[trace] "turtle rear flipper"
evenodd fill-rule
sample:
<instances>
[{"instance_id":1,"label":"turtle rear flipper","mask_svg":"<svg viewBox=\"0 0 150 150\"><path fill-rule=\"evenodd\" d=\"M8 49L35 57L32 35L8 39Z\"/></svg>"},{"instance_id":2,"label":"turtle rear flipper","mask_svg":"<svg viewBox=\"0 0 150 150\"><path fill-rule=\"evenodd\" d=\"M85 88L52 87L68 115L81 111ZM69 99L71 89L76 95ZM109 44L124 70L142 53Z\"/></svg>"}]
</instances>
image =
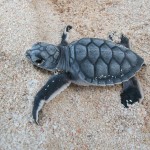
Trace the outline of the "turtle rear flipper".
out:
<instances>
[{"instance_id":1,"label":"turtle rear flipper","mask_svg":"<svg viewBox=\"0 0 150 150\"><path fill-rule=\"evenodd\" d=\"M133 77L127 81L123 83L123 88L121 94L120 93L121 99L121 103L127 108L128 108L128 104L132 104L131 105L136 102L139 102L143 97L142 91L141 91L138 80L137 81L136 77Z\"/></svg>"},{"instance_id":2,"label":"turtle rear flipper","mask_svg":"<svg viewBox=\"0 0 150 150\"><path fill-rule=\"evenodd\" d=\"M121 94L120 93L121 98L121 102L126 108L130 107L128 105L130 104L131 105L135 103L135 102L139 102L143 97L143 92L141 90L138 80L137 81L136 77L133 77L131 78L127 81L123 82L122 85L123 88ZM120 38L120 42L117 42L117 44L120 44L128 48L130 48L129 44L129 40L124 34L120 34L120 37L117 38ZM108 35L109 40L114 41L114 37L117 36L116 32L112 32L112 33Z\"/></svg>"},{"instance_id":3,"label":"turtle rear flipper","mask_svg":"<svg viewBox=\"0 0 150 150\"><path fill-rule=\"evenodd\" d=\"M140 87L139 82L136 78L137 77L132 77L132 78L125 82L124 81L122 85L123 87L121 95L120 93L121 99L121 103L127 108L128 108L128 104L132 105L133 104L136 102L139 102L143 97L143 95ZM125 37L122 33L121 38L120 44L121 44L128 48L130 47L129 44L129 40L126 36Z\"/></svg>"}]
</instances>

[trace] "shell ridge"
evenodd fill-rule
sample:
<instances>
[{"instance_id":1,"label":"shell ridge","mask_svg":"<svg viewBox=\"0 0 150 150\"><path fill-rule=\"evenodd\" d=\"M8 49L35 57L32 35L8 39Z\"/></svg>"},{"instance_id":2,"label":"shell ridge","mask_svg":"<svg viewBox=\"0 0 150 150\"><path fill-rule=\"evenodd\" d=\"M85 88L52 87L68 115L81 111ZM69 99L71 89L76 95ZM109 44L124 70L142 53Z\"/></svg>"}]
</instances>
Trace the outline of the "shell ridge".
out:
<instances>
[{"instance_id":1,"label":"shell ridge","mask_svg":"<svg viewBox=\"0 0 150 150\"><path fill-rule=\"evenodd\" d=\"M95 62L94 65L94 78L92 80L93 83L94 81L95 80L98 85L98 81L96 75L96 67L95 63L96 65L101 56L101 50L100 49L101 45L99 46L95 44L94 39L91 39L92 43L97 47L98 47L99 51L99 56ZM104 44L103 42L102 46ZM95 39L96 39L96 38L95 37Z\"/></svg>"},{"instance_id":2,"label":"shell ridge","mask_svg":"<svg viewBox=\"0 0 150 150\"><path fill-rule=\"evenodd\" d=\"M100 47L96 45L93 40L95 39L92 38L91 40L93 44L99 48Z\"/></svg>"},{"instance_id":3,"label":"shell ridge","mask_svg":"<svg viewBox=\"0 0 150 150\"><path fill-rule=\"evenodd\" d=\"M104 42L110 49L112 53L112 56L107 66L108 66L108 77L110 74L110 64L113 58L113 52L111 47L104 41Z\"/></svg>"},{"instance_id":4,"label":"shell ridge","mask_svg":"<svg viewBox=\"0 0 150 150\"><path fill-rule=\"evenodd\" d=\"M122 67L123 63L126 58L126 53L123 51L122 50L120 47L115 46L118 48L120 49L118 50L120 50L124 53L124 57L121 63L119 63L120 65L120 78L122 75Z\"/></svg>"},{"instance_id":5,"label":"shell ridge","mask_svg":"<svg viewBox=\"0 0 150 150\"><path fill-rule=\"evenodd\" d=\"M79 44L85 47L86 47L86 49L87 53L85 59L84 57L81 61L80 60L78 64L81 70L82 66L81 68L82 63L84 63L84 61L88 60L93 66L94 67L93 63L92 63L88 57L88 52L87 48L92 42L91 38L90 41L86 46L83 44L79 42L76 43ZM92 78L87 75L84 71L85 70L80 71L83 72L84 76L85 74L86 79L90 79L89 78L92 80ZM75 59L76 59L76 58L75 57Z\"/></svg>"},{"instance_id":6,"label":"shell ridge","mask_svg":"<svg viewBox=\"0 0 150 150\"><path fill-rule=\"evenodd\" d=\"M96 65L95 66L94 64L94 79L93 80L96 80ZM98 64L97 63L101 56L99 52L99 56L96 61L95 64ZM99 50L100 52L100 47ZM93 82L94 81L92 81L92 82Z\"/></svg>"},{"instance_id":7,"label":"shell ridge","mask_svg":"<svg viewBox=\"0 0 150 150\"><path fill-rule=\"evenodd\" d=\"M101 51L101 57L102 57L104 62L107 64L109 64L110 61L112 57L112 49L108 46L106 42L105 43L105 40L103 44L100 49ZM111 53L111 56L109 55L109 49ZM103 45L104 47L102 48ZM108 58L107 56L108 54ZM104 58L103 59L103 57L104 57Z\"/></svg>"},{"instance_id":8,"label":"shell ridge","mask_svg":"<svg viewBox=\"0 0 150 150\"><path fill-rule=\"evenodd\" d=\"M126 56L131 66L134 67L137 65L137 64L139 57L138 55L129 49L129 51L135 55L137 60L136 59L136 63L135 66L131 64L133 63L131 61L128 57L126 53Z\"/></svg>"},{"instance_id":9,"label":"shell ridge","mask_svg":"<svg viewBox=\"0 0 150 150\"><path fill-rule=\"evenodd\" d=\"M113 56L112 48L110 48L110 46L104 41L103 45L104 44L105 45L111 50L112 54L112 55L108 63L106 63L106 61L102 58L104 57L101 57L104 62L107 66L107 76L108 77L104 78L101 79L105 80L106 85L113 85L114 83L112 79L112 78L109 77L111 76L110 73L111 75L110 70L110 64L113 58L112 56Z\"/></svg>"},{"instance_id":10,"label":"shell ridge","mask_svg":"<svg viewBox=\"0 0 150 150\"><path fill-rule=\"evenodd\" d=\"M91 64L91 62L87 59L87 55L81 62L79 66L80 66L81 69L81 64L85 62L84 61L88 60ZM82 72L84 72L84 75L87 77L86 73L85 73L82 69ZM92 65L93 65L93 64L92 63ZM88 76L88 78L89 78L89 77Z\"/></svg>"},{"instance_id":11,"label":"shell ridge","mask_svg":"<svg viewBox=\"0 0 150 150\"><path fill-rule=\"evenodd\" d=\"M133 66L132 65L132 64L128 57L127 58L127 53L126 53L128 50L125 52L125 57L128 61L131 67L135 67Z\"/></svg>"},{"instance_id":12,"label":"shell ridge","mask_svg":"<svg viewBox=\"0 0 150 150\"><path fill-rule=\"evenodd\" d=\"M99 51L100 55L97 61L98 62L100 58L106 65L107 65L104 60L101 56L101 48L104 44L105 45L104 41L99 47ZM98 85L100 81L103 81L101 79L97 79L97 81ZM99 77L94 77L97 78ZM94 67L96 67L95 65ZM96 68L95 69L96 71ZM107 69L108 71L108 68ZM104 84L105 84L105 83L104 82Z\"/></svg>"},{"instance_id":13,"label":"shell ridge","mask_svg":"<svg viewBox=\"0 0 150 150\"><path fill-rule=\"evenodd\" d=\"M113 56L114 60L115 59L117 63L121 65L125 58L125 51L122 51L121 48L116 45L112 48ZM114 50L115 48L119 49L124 55L124 56L121 62L120 62L115 58L114 54Z\"/></svg>"},{"instance_id":14,"label":"shell ridge","mask_svg":"<svg viewBox=\"0 0 150 150\"><path fill-rule=\"evenodd\" d=\"M102 56L101 51L101 47L105 45L105 43L103 43L99 48L100 52L100 56L101 58L105 64L107 64L103 58L104 57L101 57Z\"/></svg>"},{"instance_id":15,"label":"shell ridge","mask_svg":"<svg viewBox=\"0 0 150 150\"><path fill-rule=\"evenodd\" d=\"M91 80L92 83L94 79L95 81L96 71L96 66L95 65L100 57L100 50L99 46L98 46L92 41L95 39L91 38L91 42L87 45L87 47L91 44L96 45L94 46L98 47L99 51L99 56L95 62L93 65L93 63L89 58L89 57L88 53L89 55L88 50L87 48L87 55L88 59L90 62L94 67L94 76L92 80L91 78L92 82Z\"/></svg>"},{"instance_id":16,"label":"shell ridge","mask_svg":"<svg viewBox=\"0 0 150 150\"><path fill-rule=\"evenodd\" d=\"M116 58L115 57L114 53L113 48L115 48L114 46L112 49L112 56L115 61L119 64L120 64ZM122 59L122 61L123 61L123 60Z\"/></svg>"},{"instance_id":17,"label":"shell ridge","mask_svg":"<svg viewBox=\"0 0 150 150\"><path fill-rule=\"evenodd\" d=\"M127 60L127 62L128 62L130 66L132 67L132 66L127 56L126 52L128 51L124 52L125 57L124 58L120 66L122 67L122 64L123 64L124 60ZM130 69L126 74L121 74L121 78L122 78L127 75L128 73L131 73ZM132 68L132 69L134 69ZM122 69L122 68L121 69ZM135 73L134 74L135 74Z\"/></svg>"},{"instance_id":18,"label":"shell ridge","mask_svg":"<svg viewBox=\"0 0 150 150\"><path fill-rule=\"evenodd\" d=\"M76 42L78 43L75 45L79 44L86 47L83 43Z\"/></svg>"},{"instance_id":19,"label":"shell ridge","mask_svg":"<svg viewBox=\"0 0 150 150\"><path fill-rule=\"evenodd\" d=\"M134 69L134 71L133 75L130 77L128 77L128 79L132 78L136 73L137 72L138 72L143 65L144 64L144 60L142 59L143 62L141 62L141 65L137 66L135 66L131 69ZM126 75L130 73L131 73L132 70L130 71L129 72L124 75ZM136 67L138 69L135 70Z\"/></svg>"}]
</instances>

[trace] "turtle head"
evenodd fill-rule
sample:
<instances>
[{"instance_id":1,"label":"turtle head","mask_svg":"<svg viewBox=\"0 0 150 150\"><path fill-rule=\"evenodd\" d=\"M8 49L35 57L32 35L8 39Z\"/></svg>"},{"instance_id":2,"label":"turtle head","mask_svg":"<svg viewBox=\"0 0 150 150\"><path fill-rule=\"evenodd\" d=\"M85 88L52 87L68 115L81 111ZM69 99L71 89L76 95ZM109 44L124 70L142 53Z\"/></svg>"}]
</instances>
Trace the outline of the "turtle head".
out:
<instances>
[{"instance_id":1,"label":"turtle head","mask_svg":"<svg viewBox=\"0 0 150 150\"><path fill-rule=\"evenodd\" d=\"M49 44L43 42L39 42L35 44L34 44L31 49L27 50L26 52L26 56L32 63L34 65L47 70L53 71L55 70L59 60L60 56L60 51L57 46Z\"/></svg>"}]
</instances>

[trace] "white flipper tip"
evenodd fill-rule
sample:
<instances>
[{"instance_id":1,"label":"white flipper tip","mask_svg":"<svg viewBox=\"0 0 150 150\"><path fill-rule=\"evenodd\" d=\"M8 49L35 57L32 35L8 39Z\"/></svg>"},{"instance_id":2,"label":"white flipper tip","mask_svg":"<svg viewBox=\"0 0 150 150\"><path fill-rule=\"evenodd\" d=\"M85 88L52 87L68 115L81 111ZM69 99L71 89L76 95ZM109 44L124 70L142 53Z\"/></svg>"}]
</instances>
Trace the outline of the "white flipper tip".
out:
<instances>
[{"instance_id":1,"label":"white flipper tip","mask_svg":"<svg viewBox=\"0 0 150 150\"><path fill-rule=\"evenodd\" d=\"M38 120L39 112L42 108L45 102L45 100L41 100L41 101L37 110L36 113L36 114L35 122L38 126L39 124Z\"/></svg>"}]
</instances>

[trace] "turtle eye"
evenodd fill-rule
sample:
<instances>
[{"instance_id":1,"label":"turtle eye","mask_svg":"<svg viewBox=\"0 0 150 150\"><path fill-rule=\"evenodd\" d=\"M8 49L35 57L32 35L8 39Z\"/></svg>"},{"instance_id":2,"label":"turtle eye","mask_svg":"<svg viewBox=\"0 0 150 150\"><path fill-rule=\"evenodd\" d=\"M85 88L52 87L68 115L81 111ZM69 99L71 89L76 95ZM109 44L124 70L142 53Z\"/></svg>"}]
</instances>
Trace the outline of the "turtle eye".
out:
<instances>
[{"instance_id":1,"label":"turtle eye","mask_svg":"<svg viewBox=\"0 0 150 150\"><path fill-rule=\"evenodd\" d=\"M43 63L45 61L42 59L37 59L35 62L39 65Z\"/></svg>"}]
</instances>

